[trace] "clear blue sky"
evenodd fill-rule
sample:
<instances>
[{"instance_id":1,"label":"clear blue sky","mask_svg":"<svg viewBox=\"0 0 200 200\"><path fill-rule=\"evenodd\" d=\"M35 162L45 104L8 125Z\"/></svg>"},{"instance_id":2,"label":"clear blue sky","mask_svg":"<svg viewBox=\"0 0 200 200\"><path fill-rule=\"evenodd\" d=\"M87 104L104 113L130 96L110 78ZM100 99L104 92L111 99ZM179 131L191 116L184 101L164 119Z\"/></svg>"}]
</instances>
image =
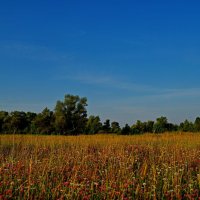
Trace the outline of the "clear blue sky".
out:
<instances>
[{"instance_id":1,"label":"clear blue sky","mask_svg":"<svg viewBox=\"0 0 200 200\"><path fill-rule=\"evenodd\" d=\"M155 1L143 0L139 1L113 0L90 1L62 0L58 1L20 0L9 0L0 2L0 106L0 110L21 110L39 112L46 106L53 110L56 100L62 100L65 94L69 93L88 97L88 114L99 115L103 121L107 118L118 121L123 125L127 121L130 125L138 119L142 120L155 119L162 115L167 116L169 121L177 123L186 119L193 120L200 114L200 2L179 0Z\"/></svg>"}]
</instances>

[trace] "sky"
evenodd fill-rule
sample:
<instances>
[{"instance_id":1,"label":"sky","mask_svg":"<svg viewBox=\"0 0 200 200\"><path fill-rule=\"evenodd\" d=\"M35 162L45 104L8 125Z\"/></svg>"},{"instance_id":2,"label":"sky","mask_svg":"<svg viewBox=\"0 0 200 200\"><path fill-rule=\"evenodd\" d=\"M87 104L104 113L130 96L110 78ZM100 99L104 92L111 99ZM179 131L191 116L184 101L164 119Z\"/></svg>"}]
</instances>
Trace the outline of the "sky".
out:
<instances>
[{"instance_id":1,"label":"sky","mask_svg":"<svg viewBox=\"0 0 200 200\"><path fill-rule=\"evenodd\" d=\"M88 98L88 115L99 115L103 122L107 117L112 121L118 121L122 126L126 123L132 125L138 119L144 121L153 120L161 116L166 116L170 122L178 123L186 119L193 121L200 113L200 11L200 1L168 0L158 1L140 0L100 0L62 0L56 1L48 0L18 0L0 1L0 110L12 111L17 110L41 112L46 106L53 110L57 100L63 100L66 93Z\"/></svg>"}]
</instances>

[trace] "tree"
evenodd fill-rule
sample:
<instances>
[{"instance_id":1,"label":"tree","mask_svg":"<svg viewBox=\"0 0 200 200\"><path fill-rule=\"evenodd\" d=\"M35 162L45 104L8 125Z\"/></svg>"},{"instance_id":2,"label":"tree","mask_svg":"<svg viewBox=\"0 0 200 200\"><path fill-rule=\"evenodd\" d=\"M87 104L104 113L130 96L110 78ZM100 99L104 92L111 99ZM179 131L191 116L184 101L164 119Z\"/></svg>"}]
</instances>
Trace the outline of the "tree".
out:
<instances>
[{"instance_id":1,"label":"tree","mask_svg":"<svg viewBox=\"0 0 200 200\"><path fill-rule=\"evenodd\" d=\"M78 96L71 95L67 94L69 95L65 95L63 103L62 101L57 101L57 103L55 109L55 128L59 133L64 134L71 134L76 135L84 132L85 130L86 125L87 121L87 112L86 108L87 104L87 98L85 97L81 98Z\"/></svg>"},{"instance_id":2,"label":"tree","mask_svg":"<svg viewBox=\"0 0 200 200\"><path fill-rule=\"evenodd\" d=\"M126 123L125 127L122 128L121 133L123 135L127 135L131 134L131 129L129 125L127 124Z\"/></svg>"},{"instance_id":3,"label":"tree","mask_svg":"<svg viewBox=\"0 0 200 200\"><path fill-rule=\"evenodd\" d=\"M121 131L121 129L119 123L114 121L114 122L111 123L111 132L114 133L115 133L119 134Z\"/></svg>"},{"instance_id":4,"label":"tree","mask_svg":"<svg viewBox=\"0 0 200 200\"><path fill-rule=\"evenodd\" d=\"M173 131L177 131L178 129L178 125L170 123L168 123L166 127L167 131L172 132Z\"/></svg>"},{"instance_id":5,"label":"tree","mask_svg":"<svg viewBox=\"0 0 200 200\"><path fill-rule=\"evenodd\" d=\"M67 124L69 133L75 134L76 135L84 132L87 120L87 112L86 108L87 104L87 99L86 97L80 98L79 96L67 95L66 94L64 103L66 108L67 114Z\"/></svg>"},{"instance_id":6,"label":"tree","mask_svg":"<svg viewBox=\"0 0 200 200\"><path fill-rule=\"evenodd\" d=\"M39 113L35 118L32 123L33 128L35 133L40 134L50 134L54 131L53 126L53 112L51 111L47 108L46 108L41 112L43 113Z\"/></svg>"},{"instance_id":7,"label":"tree","mask_svg":"<svg viewBox=\"0 0 200 200\"><path fill-rule=\"evenodd\" d=\"M26 115L27 127L25 129L25 133L33 133L33 131L34 131L32 126L33 124L32 123L36 117L38 115L35 113L31 112L27 112Z\"/></svg>"},{"instance_id":8,"label":"tree","mask_svg":"<svg viewBox=\"0 0 200 200\"><path fill-rule=\"evenodd\" d=\"M153 131L154 121L141 122L140 120L137 120L136 124L133 124L131 128L132 135L133 134L137 134L148 133L152 133Z\"/></svg>"},{"instance_id":9,"label":"tree","mask_svg":"<svg viewBox=\"0 0 200 200\"><path fill-rule=\"evenodd\" d=\"M90 116L88 120L87 119L86 129L87 130L85 130L87 134L94 134L98 133L101 129L102 127L102 123L100 121L100 117L98 116Z\"/></svg>"},{"instance_id":10,"label":"tree","mask_svg":"<svg viewBox=\"0 0 200 200\"><path fill-rule=\"evenodd\" d=\"M154 133L153 132L154 121L149 121L147 122L146 123L146 132L150 133Z\"/></svg>"},{"instance_id":11,"label":"tree","mask_svg":"<svg viewBox=\"0 0 200 200\"><path fill-rule=\"evenodd\" d=\"M8 112L2 111L0 111L0 133L3 133L5 131L4 128L4 124L6 120L6 119L8 116L9 115Z\"/></svg>"},{"instance_id":12,"label":"tree","mask_svg":"<svg viewBox=\"0 0 200 200\"><path fill-rule=\"evenodd\" d=\"M194 123L194 127L195 131L200 132L200 117L197 117Z\"/></svg>"},{"instance_id":13,"label":"tree","mask_svg":"<svg viewBox=\"0 0 200 200\"><path fill-rule=\"evenodd\" d=\"M110 121L108 118L104 123L102 128L105 133L110 133L111 129L110 125Z\"/></svg>"},{"instance_id":14,"label":"tree","mask_svg":"<svg viewBox=\"0 0 200 200\"><path fill-rule=\"evenodd\" d=\"M23 133L26 127L27 127L27 123L26 114L25 112L13 111L15 112L11 112L10 116L10 120L9 120L11 132L16 133Z\"/></svg>"},{"instance_id":15,"label":"tree","mask_svg":"<svg viewBox=\"0 0 200 200\"><path fill-rule=\"evenodd\" d=\"M65 135L67 132L67 113L64 103L60 101L57 101L54 114L55 119L54 124L55 130L57 134Z\"/></svg>"},{"instance_id":16,"label":"tree","mask_svg":"<svg viewBox=\"0 0 200 200\"><path fill-rule=\"evenodd\" d=\"M146 129L145 124L146 123L143 123L139 120L137 120L136 124L134 124L131 128L132 132L131 130L132 134L140 134L145 132L145 127Z\"/></svg>"},{"instance_id":17,"label":"tree","mask_svg":"<svg viewBox=\"0 0 200 200\"><path fill-rule=\"evenodd\" d=\"M182 123L181 123L179 127L180 131L187 132L193 132L194 130L194 124L193 123L188 121L189 120L186 120Z\"/></svg>"},{"instance_id":18,"label":"tree","mask_svg":"<svg viewBox=\"0 0 200 200\"><path fill-rule=\"evenodd\" d=\"M156 122L153 127L154 134L155 133L162 133L166 131L167 131L167 127L168 121L166 117L159 117L161 118L157 118Z\"/></svg>"}]
</instances>

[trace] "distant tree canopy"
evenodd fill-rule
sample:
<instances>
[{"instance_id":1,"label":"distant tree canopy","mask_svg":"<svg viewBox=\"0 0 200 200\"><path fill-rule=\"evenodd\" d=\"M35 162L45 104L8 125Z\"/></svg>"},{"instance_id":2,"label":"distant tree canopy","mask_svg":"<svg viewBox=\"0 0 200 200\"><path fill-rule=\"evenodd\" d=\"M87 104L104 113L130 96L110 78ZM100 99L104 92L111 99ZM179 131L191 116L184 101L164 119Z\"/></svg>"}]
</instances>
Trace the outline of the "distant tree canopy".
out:
<instances>
[{"instance_id":1,"label":"distant tree canopy","mask_svg":"<svg viewBox=\"0 0 200 200\"><path fill-rule=\"evenodd\" d=\"M55 121L54 122L54 127L56 132L65 135L69 134L70 135L74 135L82 133L84 133L86 127L87 119L87 112L86 108L87 104L87 98L81 98L78 96L69 95L65 95L63 103L62 101L57 101L56 106L54 112Z\"/></svg>"},{"instance_id":2,"label":"distant tree canopy","mask_svg":"<svg viewBox=\"0 0 200 200\"><path fill-rule=\"evenodd\" d=\"M174 131L191 132L200 132L200 117L197 117L194 123L186 120L178 125L169 123L167 118L162 116L162 117L157 118L155 122L153 121L142 122L138 119L131 127L127 124L121 128L118 122L115 121L111 122L110 119L107 119L102 123L99 116L91 116L87 117L87 98L68 94L64 96L64 101L58 100L56 103L54 110L52 111L46 108L40 113L27 112L19 111L8 112L4 111L0 111L0 133L3 134L19 133L24 134L48 134L71 135L83 134L112 133L126 135L130 135L148 133L153 133L157 134L161 133Z\"/></svg>"},{"instance_id":3,"label":"distant tree canopy","mask_svg":"<svg viewBox=\"0 0 200 200\"><path fill-rule=\"evenodd\" d=\"M102 124L100 120L100 117L98 116L90 116L87 121L86 126L85 133L88 134L94 134L98 133L101 129L102 128Z\"/></svg>"}]
</instances>

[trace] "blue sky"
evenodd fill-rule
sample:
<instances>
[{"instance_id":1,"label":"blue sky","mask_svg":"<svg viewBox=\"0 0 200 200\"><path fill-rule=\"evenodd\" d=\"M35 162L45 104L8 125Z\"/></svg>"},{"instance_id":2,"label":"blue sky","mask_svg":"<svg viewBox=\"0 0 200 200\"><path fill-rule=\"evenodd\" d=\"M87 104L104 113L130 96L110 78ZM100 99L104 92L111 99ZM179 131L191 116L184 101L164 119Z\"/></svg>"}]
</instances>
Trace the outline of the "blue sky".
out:
<instances>
[{"instance_id":1,"label":"blue sky","mask_svg":"<svg viewBox=\"0 0 200 200\"><path fill-rule=\"evenodd\" d=\"M88 97L88 113L94 115L100 115L102 120L108 119L119 121L122 125L127 121L131 126L137 119L144 120L155 119L162 115L167 116L169 121L178 123L186 119L193 120L200 115L200 14L199 9L200 5L199 1L170 0L166 1L149 1L145 0L137 1L120 0L82 1L71 0L49 1L15 1L8 0L0 2L0 28L0 110L21 110L39 112L46 106L53 110L56 100L62 100L67 93Z\"/></svg>"}]
</instances>

